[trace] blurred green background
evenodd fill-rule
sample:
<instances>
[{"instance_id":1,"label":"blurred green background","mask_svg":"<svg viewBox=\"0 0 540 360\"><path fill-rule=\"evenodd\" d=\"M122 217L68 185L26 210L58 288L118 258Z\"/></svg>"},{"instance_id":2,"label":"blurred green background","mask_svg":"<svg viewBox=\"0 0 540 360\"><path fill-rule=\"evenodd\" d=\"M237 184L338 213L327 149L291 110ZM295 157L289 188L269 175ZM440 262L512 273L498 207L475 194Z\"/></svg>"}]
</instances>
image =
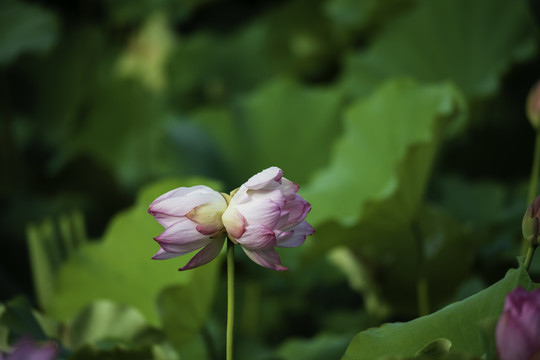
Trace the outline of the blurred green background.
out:
<instances>
[{"instance_id":1,"label":"blurred green background","mask_svg":"<svg viewBox=\"0 0 540 360\"><path fill-rule=\"evenodd\" d=\"M473 294L501 278L520 252L520 221L526 206L535 135L524 114L527 92L540 77L539 32L540 8L534 0L293 0L289 1L163 0L29 1L5 0L0 3L0 143L2 167L0 173L0 302L22 295L53 322L43 336L59 339L74 358L117 358L129 353L130 358L168 358L220 359L223 352L226 288L222 262L183 274L176 272L191 256L162 262L149 260L158 247L152 240L162 229L146 212L149 203L162 193L180 186L207 184L227 193L261 170L275 164L300 186L300 192L313 206L308 219L317 231L301 248L281 251L284 264L292 270L282 274L259 268L238 251L238 359L328 359L341 357L354 334L384 321L407 320ZM425 284L430 303L418 306L418 284ZM95 323L124 324L115 330L87 330ZM106 338L129 343L122 350L100 341ZM58 331L59 321L68 325L69 340ZM539 274L538 260L532 270ZM163 342L163 349L150 345Z\"/></svg>"}]
</instances>

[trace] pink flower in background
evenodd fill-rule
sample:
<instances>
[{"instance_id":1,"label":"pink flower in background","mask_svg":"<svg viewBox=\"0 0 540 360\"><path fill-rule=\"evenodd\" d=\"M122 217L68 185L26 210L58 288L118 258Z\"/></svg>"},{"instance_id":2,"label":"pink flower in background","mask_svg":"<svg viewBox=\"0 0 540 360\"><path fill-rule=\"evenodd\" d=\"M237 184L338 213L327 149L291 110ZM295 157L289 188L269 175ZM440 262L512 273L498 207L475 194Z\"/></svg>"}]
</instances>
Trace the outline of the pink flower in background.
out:
<instances>
[{"instance_id":1,"label":"pink flower in background","mask_svg":"<svg viewBox=\"0 0 540 360\"><path fill-rule=\"evenodd\" d=\"M227 201L223 195L206 186L200 185L187 188L183 187L170 191L156 199L150 206L148 211L166 229L155 240L162 246L152 259L164 260L183 255L202 248L181 270L191 269L205 264L216 258L223 246L225 238L225 230L222 223L221 217L227 206Z\"/></svg>"},{"instance_id":2,"label":"pink flower in background","mask_svg":"<svg viewBox=\"0 0 540 360\"><path fill-rule=\"evenodd\" d=\"M505 301L503 313L499 319L496 330L496 335L497 349L499 354L500 360L529 360L540 359L540 289L528 292L522 288L517 288L508 294Z\"/></svg>"},{"instance_id":3,"label":"pink flower in background","mask_svg":"<svg viewBox=\"0 0 540 360\"><path fill-rule=\"evenodd\" d=\"M296 247L302 244L308 235L314 234L314 229L304 220L311 208L309 203L297 194L298 185L283 177L283 171L276 167L271 167L253 176L237 190L231 193L232 198L222 217L223 224L232 242L240 244L245 253L257 264L277 271L289 270L281 265L281 259L274 247Z\"/></svg>"},{"instance_id":4,"label":"pink flower in background","mask_svg":"<svg viewBox=\"0 0 540 360\"><path fill-rule=\"evenodd\" d=\"M28 338L23 338L16 343L13 351L9 354L3 355L0 352L0 360L51 360L55 359L58 352L58 346L53 342L48 342L43 344L39 344L35 343L32 339Z\"/></svg>"}]
</instances>

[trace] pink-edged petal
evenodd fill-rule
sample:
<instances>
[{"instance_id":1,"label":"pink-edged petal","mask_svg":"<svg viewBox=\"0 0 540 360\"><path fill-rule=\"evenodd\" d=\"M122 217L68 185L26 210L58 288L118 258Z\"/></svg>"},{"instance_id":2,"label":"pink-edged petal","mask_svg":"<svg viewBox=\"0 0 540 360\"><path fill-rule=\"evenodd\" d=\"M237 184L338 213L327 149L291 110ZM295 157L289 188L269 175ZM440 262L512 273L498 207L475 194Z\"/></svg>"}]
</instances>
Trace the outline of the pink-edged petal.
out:
<instances>
[{"instance_id":1,"label":"pink-edged petal","mask_svg":"<svg viewBox=\"0 0 540 360\"><path fill-rule=\"evenodd\" d=\"M223 196L219 193L206 186L200 185L189 188L180 188L167 193L161 196L150 204L148 212L153 215L160 213L173 216L183 216L198 206L209 203L224 201Z\"/></svg>"},{"instance_id":2,"label":"pink-edged petal","mask_svg":"<svg viewBox=\"0 0 540 360\"><path fill-rule=\"evenodd\" d=\"M246 227L243 235L239 238L237 238L238 243L244 247L251 249L258 249L273 248L276 244L276 237L273 231L263 225L257 224L259 225L250 225Z\"/></svg>"},{"instance_id":3,"label":"pink-edged petal","mask_svg":"<svg viewBox=\"0 0 540 360\"><path fill-rule=\"evenodd\" d=\"M288 196L283 210L287 212L287 216L282 216L276 228L283 229L290 229L294 227L304 220L307 215L311 209L311 205L299 195L295 194Z\"/></svg>"},{"instance_id":4,"label":"pink-edged petal","mask_svg":"<svg viewBox=\"0 0 540 360\"><path fill-rule=\"evenodd\" d=\"M291 230L286 232L282 232L276 231L276 236L277 240L276 245L278 247L296 247L301 245L305 242L306 236L314 234L314 229L310 224L304 221Z\"/></svg>"},{"instance_id":5,"label":"pink-edged petal","mask_svg":"<svg viewBox=\"0 0 540 360\"><path fill-rule=\"evenodd\" d=\"M282 210L286 203L286 200L280 190L264 191L262 190L251 193L249 201L237 205L231 204L231 206L235 208L244 216L247 225L258 224L262 224L269 228L275 228L280 218Z\"/></svg>"},{"instance_id":6,"label":"pink-edged petal","mask_svg":"<svg viewBox=\"0 0 540 360\"><path fill-rule=\"evenodd\" d=\"M199 249L205 246L210 243L214 239L206 238L195 243L181 244L182 245L174 244L160 243L161 248L166 252L171 253L177 253L180 255L184 255Z\"/></svg>"},{"instance_id":7,"label":"pink-edged petal","mask_svg":"<svg viewBox=\"0 0 540 360\"><path fill-rule=\"evenodd\" d=\"M217 239L212 241L207 245L200 251L183 267L177 270L181 271L192 269L206 264L211 261L218 256L223 246L225 239Z\"/></svg>"},{"instance_id":8,"label":"pink-edged petal","mask_svg":"<svg viewBox=\"0 0 540 360\"><path fill-rule=\"evenodd\" d=\"M222 221L223 225L228 233L229 234L236 239L242 236L245 230L246 221L243 215L233 206L229 206L225 211L222 216Z\"/></svg>"},{"instance_id":9,"label":"pink-edged petal","mask_svg":"<svg viewBox=\"0 0 540 360\"><path fill-rule=\"evenodd\" d=\"M299 185L283 177L282 180L282 185L281 189L285 196L288 196L297 193L299 189Z\"/></svg>"},{"instance_id":10,"label":"pink-edged petal","mask_svg":"<svg viewBox=\"0 0 540 360\"><path fill-rule=\"evenodd\" d=\"M207 238L208 236L200 233L196 228L198 224L186 218L181 218L181 220L171 226L167 228L158 236L154 239L161 244L165 243L170 244L183 245L198 242Z\"/></svg>"},{"instance_id":11,"label":"pink-edged petal","mask_svg":"<svg viewBox=\"0 0 540 360\"><path fill-rule=\"evenodd\" d=\"M151 213L149 212L162 226L166 228L171 226L182 219L183 217L167 215L168 214L156 213Z\"/></svg>"},{"instance_id":12,"label":"pink-edged petal","mask_svg":"<svg viewBox=\"0 0 540 360\"><path fill-rule=\"evenodd\" d=\"M171 253L167 252L162 248L160 248L156 254L152 257L152 259L157 260L163 260L170 259L176 257L181 256L184 254L178 253Z\"/></svg>"},{"instance_id":13,"label":"pink-edged petal","mask_svg":"<svg viewBox=\"0 0 540 360\"><path fill-rule=\"evenodd\" d=\"M253 261L258 264L264 267L277 271L282 271L289 270L285 267L281 266L281 260L276 250L272 248L266 249L250 249L242 247L247 256Z\"/></svg>"},{"instance_id":14,"label":"pink-edged petal","mask_svg":"<svg viewBox=\"0 0 540 360\"><path fill-rule=\"evenodd\" d=\"M268 190L275 189L281 186L281 180L283 176L283 171L279 168L274 166L264 170L253 176L244 184L242 186L248 189L253 190L258 190L263 189Z\"/></svg>"}]
</instances>

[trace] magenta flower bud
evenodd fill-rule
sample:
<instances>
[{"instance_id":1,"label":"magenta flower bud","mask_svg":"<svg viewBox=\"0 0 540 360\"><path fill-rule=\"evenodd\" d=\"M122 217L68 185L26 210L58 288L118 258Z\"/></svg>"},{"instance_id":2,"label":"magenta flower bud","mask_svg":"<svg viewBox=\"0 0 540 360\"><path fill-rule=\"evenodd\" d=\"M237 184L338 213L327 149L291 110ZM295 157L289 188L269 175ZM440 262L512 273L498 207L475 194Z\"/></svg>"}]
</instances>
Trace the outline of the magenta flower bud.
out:
<instances>
[{"instance_id":1,"label":"magenta flower bud","mask_svg":"<svg viewBox=\"0 0 540 360\"><path fill-rule=\"evenodd\" d=\"M524 216L522 223L522 230L524 238L532 244L532 245L537 246L538 244L538 238L540 234L539 220L540 210L540 197L539 195L527 209Z\"/></svg>"},{"instance_id":2,"label":"magenta flower bud","mask_svg":"<svg viewBox=\"0 0 540 360\"><path fill-rule=\"evenodd\" d=\"M526 107L526 111L529 121L536 130L540 130L540 81L538 81L530 91L527 98Z\"/></svg>"},{"instance_id":3,"label":"magenta flower bud","mask_svg":"<svg viewBox=\"0 0 540 360\"><path fill-rule=\"evenodd\" d=\"M299 188L297 184L283 177L283 171L276 167L271 167L253 176L238 189L232 192L230 202L222 217L223 223L231 241L240 244L245 253L257 264L278 271L289 270L282 266L280 257L274 247L298 247L305 241L306 236L313 234L315 230L304 220L311 208L309 203L296 193Z\"/></svg>"},{"instance_id":4,"label":"magenta flower bud","mask_svg":"<svg viewBox=\"0 0 540 360\"><path fill-rule=\"evenodd\" d=\"M161 246L159 250L152 258L159 260L168 259L186 254L202 248L181 270L191 269L206 264L218 256L224 243L225 233L221 217L227 206L227 201L225 196L206 186L199 185L187 188L183 187L170 191L156 199L150 206L148 211L165 229L158 237L154 238Z\"/></svg>"},{"instance_id":5,"label":"magenta flower bud","mask_svg":"<svg viewBox=\"0 0 540 360\"><path fill-rule=\"evenodd\" d=\"M52 360L56 358L58 352L58 348L55 342L48 342L43 344L39 344L35 343L31 338L25 337L16 343L12 352L3 356L0 352L0 360Z\"/></svg>"},{"instance_id":6,"label":"magenta flower bud","mask_svg":"<svg viewBox=\"0 0 540 360\"><path fill-rule=\"evenodd\" d=\"M503 313L499 319L496 329L496 336L497 348L500 360L529 360L540 359L540 288L530 292L518 287L508 294L505 301Z\"/></svg>"}]
</instances>

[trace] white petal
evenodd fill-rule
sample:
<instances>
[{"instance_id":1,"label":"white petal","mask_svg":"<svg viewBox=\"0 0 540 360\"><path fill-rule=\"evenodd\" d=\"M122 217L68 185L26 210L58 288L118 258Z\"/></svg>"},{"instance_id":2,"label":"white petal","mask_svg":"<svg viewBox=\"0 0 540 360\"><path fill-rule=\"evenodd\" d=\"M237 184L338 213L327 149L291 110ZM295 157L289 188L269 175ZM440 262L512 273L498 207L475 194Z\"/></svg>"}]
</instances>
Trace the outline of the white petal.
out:
<instances>
[{"instance_id":1,"label":"white petal","mask_svg":"<svg viewBox=\"0 0 540 360\"><path fill-rule=\"evenodd\" d=\"M283 171L277 167L273 166L273 167L268 168L251 177L243 186L248 189L255 190L265 189L266 190L271 190L281 186L281 180L283 175Z\"/></svg>"},{"instance_id":2,"label":"white petal","mask_svg":"<svg viewBox=\"0 0 540 360\"><path fill-rule=\"evenodd\" d=\"M179 188L171 191L161 196L150 204L148 212L153 215L159 213L172 216L183 216L196 207L204 204L217 202L218 203L223 202L224 200L221 194L206 186L201 185L188 188Z\"/></svg>"},{"instance_id":3,"label":"white petal","mask_svg":"<svg viewBox=\"0 0 540 360\"><path fill-rule=\"evenodd\" d=\"M282 209L285 205L286 200L280 190L274 190L270 191L262 190L249 190L249 200L243 203L235 205L231 203L228 207L234 207L245 219L247 225L252 225L261 224L271 229L274 229L280 218Z\"/></svg>"}]
</instances>

